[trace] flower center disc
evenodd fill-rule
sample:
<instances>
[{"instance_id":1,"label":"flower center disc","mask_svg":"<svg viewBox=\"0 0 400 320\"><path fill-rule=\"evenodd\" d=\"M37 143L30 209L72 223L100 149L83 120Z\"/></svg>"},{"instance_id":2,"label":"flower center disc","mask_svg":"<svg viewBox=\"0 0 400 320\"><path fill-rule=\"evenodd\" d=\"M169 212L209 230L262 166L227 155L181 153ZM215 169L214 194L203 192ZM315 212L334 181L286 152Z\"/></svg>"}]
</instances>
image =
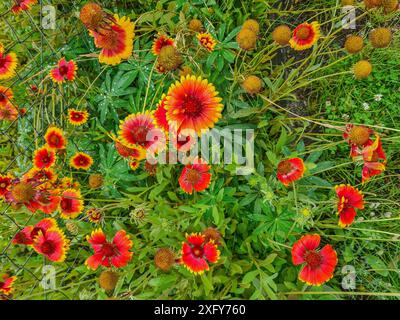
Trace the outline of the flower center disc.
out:
<instances>
[{"instance_id":1,"label":"flower center disc","mask_svg":"<svg viewBox=\"0 0 400 320\"><path fill-rule=\"evenodd\" d=\"M278 168L278 172L283 175L286 175L292 171L292 166L290 162L288 161L284 161L280 163L279 162Z\"/></svg>"},{"instance_id":2,"label":"flower center disc","mask_svg":"<svg viewBox=\"0 0 400 320\"><path fill-rule=\"evenodd\" d=\"M314 251L310 251L305 254L304 259L309 266L313 269L314 269L320 266L322 261L322 255L318 252Z\"/></svg>"},{"instance_id":3,"label":"flower center disc","mask_svg":"<svg viewBox=\"0 0 400 320\"><path fill-rule=\"evenodd\" d=\"M44 254L49 254L53 253L55 248L53 243L49 241L45 241L42 245L41 249Z\"/></svg>"},{"instance_id":4,"label":"flower center disc","mask_svg":"<svg viewBox=\"0 0 400 320\"><path fill-rule=\"evenodd\" d=\"M106 257L110 257L116 255L117 253L117 249L114 244L110 244L106 243L107 244L103 244L102 249L103 253Z\"/></svg>"},{"instance_id":5,"label":"flower center disc","mask_svg":"<svg viewBox=\"0 0 400 320\"><path fill-rule=\"evenodd\" d=\"M193 169L188 169L186 176L187 182L193 185L197 183L200 180L201 176L201 175L197 170Z\"/></svg>"},{"instance_id":6,"label":"flower center disc","mask_svg":"<svg viewBox=\"0 0 400 320\"><path fill-rule=\"evenodd\" d=\"M304 40L308 39L311 33L310 29L308 27L304 26L303 26L299 28L296 34L299 39Z\"/></svg>"}]
</instances>

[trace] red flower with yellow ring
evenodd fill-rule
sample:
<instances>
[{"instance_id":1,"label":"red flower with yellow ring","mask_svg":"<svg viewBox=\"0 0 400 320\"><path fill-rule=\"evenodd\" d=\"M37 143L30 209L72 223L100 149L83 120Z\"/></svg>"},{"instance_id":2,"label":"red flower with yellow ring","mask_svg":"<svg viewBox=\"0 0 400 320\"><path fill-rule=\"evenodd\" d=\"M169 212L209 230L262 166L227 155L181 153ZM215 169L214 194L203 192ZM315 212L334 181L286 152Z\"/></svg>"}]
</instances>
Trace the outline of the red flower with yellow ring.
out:
<instances>
[{"instance_id":1,"label":"red flower with yellow ring","mask_svg":"<svg viewBox=\"0 0 400 320\"><path fill-rule=\"evenodd\" d=\"M90 33L94 38L95 46L102 49L99 56L99 62L111 65L118 65L122 60L127 59L132 55L133 49L134 29L134 25L128 17L119 17L118 15L114 15L114 21L110 23L109 27L103 28L98 32L90 31Z\"/></svg>"},{"instance_id":2,"label":"red flower with yellow ring","mask_svg":"<svg viewBox=\"0 0 400 320\"><path fill-rule=\"evenodd\" d=\"M35 168L42 169L47 169L51 167L55 164L56 160L56 156L54 150L51 149L47 147L43 147L35 151L34 156L33 163L35 167Z\"/></svg>"},{"instance_id":3,"label":"red flower with yellow ring","mask_svg":"<svg viewBox=\"0 0 400 320\"><path fill-rule=\"evenodd\" d=\"M4 52L0 52L0 80L5 80L14 77L16 68L18 63L18 61L17 57L15 53L11 52L7 54Z\"/></svg>"},{"instance_id":4,"label":"red flower with yellow ring","mask_svg":"<svg viewBox=\"0 0 400 320\"><path fill-rule=\"evenodd\" d=\"M212 52L214 49L217 43L216 41L211 34L207 33L198 33L197 36L196 36L202 46L210 52Z\"/></svg>"},{"instance_id":5,"label":"red flower with yellow ring","mask_svg":"<svg viewBox=\"0 0 400 320\"><path fill-rule=\"evenodd\" d=\"M277 169L277 178L286 186L287 186L291 183L300 179L301 179L305 171L305 167L302 159L300 158L293 158L285 160L284 160L279 163Z\"/></svg>"},{"instance_id":6,"label":"red flower with yellow ring","mask_svg":"<svg viewBox=\"0 0 400 320\"><path fill-rule=\"evenodd\" d=\"M84 202L82 197L80 191L70 188L71 189L67 189L62 192L60 201L59 205L60 211L60 217L66 219L72 219L76 218L79 214L83 212L84 206Z\"/></svg>"},{"instance_id":7,"label":"red flower with yellow ring","mask_svg":"<svg viewBox=\"0 0 400 320\"><path fill-rule=\"evenodd\" d=\"M66 146L67 142L61 129L60 129L56 127L49 127L44 137L47 145L50 149L64 149Z\"/></svg>"},{"instance_id":8,"label":"red flower with yellow ring","mask_svg":"<svg viewBox=\"0 0 400 320\"><path fill-rule=\"evenodd\" d=\"M131 250L133 244L129 237L124 230L118 231L113 238L112 242L108 242L105 233L100 229L93 231L90 236L87 236L87 240L94 250L94 254L85 261L85 265L90 269L96 270L101 265L105 267L110 267L112 266L118 268L126 266L131 259L133 254L130 250Z\"/></svg>"},{"instance_id":9,"label":"red flower with yellow ring","mask_svg":"<svg viewBox=\"0 0 400 320\"><path fill-rule=\"evenodd\" d=\"M193 233L191 234L186 234L186 242L182 242L182 252L181 250L182 257L180 261L189 271L197 275L199 275L209 270L209 263L214 263L218 262L220 256L220 252L216 244L211 240L208 242L205 241L205 236L201 234Z\"/></svg>"},{"instance_id":10,"label":"red flower with yellow ring","mask_svg":"<svg viewBox=\"0 0 400 320\"><path fill-rule=\"evenodd\" d=\"M315 21L311 23L303 23L299 25L294 29L292 37L289 42L292 48L298 51L308 49L312 47L316 43L320 37L320 27L318 22Z\"/></svg>"},{"instance_id":11,"label":"red flower with yellow ring","mask_svg":"<svg viewBox=\"0 0 400 320\"><path fill-rule=\"evenodd\" d=\"M159 35L154 41L152 48L152 51L154 55L159 55L161 50L164 46L174 45L174 40L165 35Z\"/></svg>"},{"instance_id":12,"label":"red flower with yellow ring","mask_svg":"<svg viewBox=\"0 0 400 320\"><path fill-rule=\"evenodd\" d=\"M32 246L36 252L44 256L49 260L55 262L62 262L66 259L66 255L69 249L69 240L66 239L64 234L61 230L57 228L47 230L44 234L42 231L39 231L38 235L34 237L34 241Z\"/></svg>"},{"instance_id":13,"label":"red flower with yellow ring","mask_svg":"<svg viewBox=\"0 0 400 320\"><path fill-rule=\"evenodd\" d=\"M13 291L13 285L15 281L18 278L15 276L11 276L11 278L8 274L4 274L0 279L1 279L0 284L0 293L6 296L10 295Z\"/></svg>"},{"instance_id":14,"label":"red flower with yellow ring","mask_svg":"<svg viewBox=\"0 0 400 320\"><path fill-rule=\"evenodd\" d=\"M292 261L295 266L305 264L299 274L299 279L309 285L315 286L319 286L328 281L332 278L338 261L336 252L331 245L327 244L321 250L317 250L320 244L320 236L316 234L314 235L307 235L303 236L296 242L294 244L292 248Z\"/></svg>"},{"instance_id":15,"label":"red flower with yellow ring","mask_svg":"<svg viewBox=\"0 0 400 320\"><path fill-rule=\"evenodd\" d=\"M71 157L70 162L70 166L74 168L79 170L80 169L87 170L92 166L93 162L93 158L89 155L85 153L81 152L79 152L74 155L74 156Z\"/></svg>"},{"instance_id":16,"label":"red flower with yellow ring","mask_svg":"<svg viewBox=\"0 0 400 320\"><path fill-rule=\"evenodd\" d=\"M339 218L339 226L343 228L348 226L352 224L355 218L356 214L356 209L364 209L364 203L363 194L357 189L349 185L337 185L335 189L336 194L339 199L337 207Z\"/></svg>"},{"instance_id":17,"label":"red flower with yellow ring","mask_svg":"<svg viewBox=\"0 0 400 320\"><path fill-rule=\"evenodd\" d=\"M203 130L207 130L213 128L215 124L222 116L221 114L223 106L220 102L222 101L217 92L214 86L205 79L191 75L187 75L186 77L182 76L180 81L172 84L168 92L165 104L166 113L166 117L170 126L177 132L186 129L194 130L199 136Z\"/></svg>"},{"instance_id":18,"label":"red flower with yellow ring","mask_svg":"<svg viewBox=\"0 0 400 320\"><path fill-rule=\"evenodd\" d=\"M89 115L89 113L85 110L80 111L72 108L71 108L69 109L68 110L68 122L73 125L75 126L79 126L84 124L87 122Z\"/></svg>"},{"instance_id":19,"label":"red flower with yellow ring","mask_svg":"<svg viewBox=\"0 0 400 320\"><path fill-rule=\"evenodd\" d=\"M78 68L76 64L73 60L68 61L64 58L61 58L58 63L57 67L53 68L50 72L50 75L53 81L53 82L61 84L67 81L73 81L75 78L77 72L76 72Z\"/></svg>"}]
</instances>

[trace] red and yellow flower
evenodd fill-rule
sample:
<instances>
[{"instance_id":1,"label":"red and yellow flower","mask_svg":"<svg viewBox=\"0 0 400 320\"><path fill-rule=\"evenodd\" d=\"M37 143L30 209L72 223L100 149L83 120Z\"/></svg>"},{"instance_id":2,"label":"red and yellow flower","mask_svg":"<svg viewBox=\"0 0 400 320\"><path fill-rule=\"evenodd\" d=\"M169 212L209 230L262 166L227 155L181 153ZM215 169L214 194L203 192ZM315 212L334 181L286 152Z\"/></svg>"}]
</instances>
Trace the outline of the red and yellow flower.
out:
<instances>
[{"instance_id":1,"label":"red and yellow flower","mask_svg":"<svg viewBox=\"0 0 400 320\"><path fill-rule=\"evenodd\" d=\"M38 222L36 225L32 226L28 226L24 228L15 235L12 241L13 244L16 244L31 245L34 243L34 239L39 233L40 231L43 235L44 234L49 230L51 229L58 228L56 220L52 218L45 218Z\"/></svg>"},{"instance_id":2,"label":"red and yellow flower","mask_svg":"<svg viewBox=\"0 0 400 320\"><path fill-rule=\"evenodd\" d=\"M375 141L370 140L365 146L362 151L362 155L364 164L362 171L362 182L366 182L368 180L373 176L377 175L385 171L386 167L386 155L383 149L381 141L379 136L376 136Z\"/></svg>"},{"instance_id":3,"label":"red and yellow flower","mask_svg":"<svg viewBox=\"0 0 400 320\"><path fill-rule=\"evenodd\" d=\"M74 155L74 156L71 157L70 162L70 166L74 168L79 170L80 169L87 170L92 166L93 162L93 158L89 155L85 153L81 152L79 152Z\"/></svg>"},{"instance_id":4,"label":"red and yellow flower","mask_svg":"<svg viewBox=\"0 0 400 320\"><path fill-rule=\"evenodd\" d=\"M210 52L212 52L217 43L216 41L211 34L207 33L198 33L197 36L196 36L202 46L208 50Z\"/></svg>"},{"instance_id":5,"label":"red and yellow flower","mask_svg":"<svg viewBox=\"0 0 400 320\"><path fill-rule=\"evenodd\" d=\"M2 275L0 283L0 293L6 296L10 295L12 293L13 289L13 285L15 281L18 278L15 276L11 276L11 277L7 274L3 274L5 275Z\"/></svg>"},{"instance_id":6,"label":"red and yellow flower","mask_svg":"<svg viewBox=\"0 0 400 320\"><path fill-rule=\"evenodd\" d=\"M335 187L336 194L339 200L338 201L337 207L339 218L339 226L343 228L352 224L355 218L356 214L356 209L364 209L364 201L362 192L355 188L349 185L339 185Z\"/></svg>"},{"instance_id":7,"label":"red and yellow flower","mask_svg":"<svg viewBox=\"0 0 400 320\"><path fill-rule=\"evenodd\" d=\"M44 137L47 145L50 149L65 149L67 142L62 130L56 127L49 127Z\"/></svg>"},{"instance_id":8,"label":"red and yellow flower","mask_svg":"<svg viewBox=\"0 0 400 320\"><path fill-rule=\"evenodd\" d=\"M166 116L165 101L166 103L166 96L164 93L161 98L161 99L157 105L157 109L155 111L153 115L154 117L155 125L166 132L170 131L169 130L169 125Z\"/></svg>"},{"instance_id":9,"label":"red and yellow flower","mask_svg":"<svg viewBox=\"0 0 400 320\"><path fill-rule=\"evenodd\" d=\"M277 178L286 186L287 186L291 183L300 179L301 179L305 171L304 161L300 158L292 158L290 159L284 160L279 163L277 169Z\"/></svg>"},{"instance_id":10,"label":"red and yellow flower","mask_svg":"<svg viewBox=\"0 0 400 320\"><path fill-rule=\"evenodd\" d=\"M152 48L152 51L154 55L159 55L161 50L164 46L173 45L174 45L174 40L165 35L159 35L154 41Z\"/></svg>"},{"instance_id":11,"label":"red and yellow flower","mask_svg":"<svg viewBox=\"0 0 400 320\"><path fill-rule=\"evenodd\" d=\"M193 233L191 234L186 234L186 242L182 242L182 248L181 255L182 253L181 263L191 272L195 274L201 274L209 270L209 263L215 263L219 260L220 252L216 244L211 240L208 242L205 241L205 236L202 234Z\"/></svg>"},{"instance_id":12,"label":"red and yellow flower","mask_svg":"<svg viewBox=\"0 0 400 320\"><path fill-rule=\"evenodd\" d=\"M71 188L63 191L61 197L59 205L60 211L60 217L66 219L71 219L76 218L79 214L83 212L84 206L84 202L82 197L80 191Z\"/></svg>"},{"instance_id":13,"label":"red and yellow flower","mask_svg":"<svg viewBox=\"0 0 400 320\"><path fill-rule=\"evenodd\" d=\"M35 168L42 169L47 169L51 167L55 164L56 160L56 156L55 151L47 147L43 147L35 151L34 156L33 163L35 167Z\"/></svg>"},{"instance_id":14,"label":"red and yellow flower","mask_svg":"<svg viewBox=\"0 0 400 320\"><path fill-rule=\"evenodd\" d=\"M15 14L18 14L22 12L22 11L26 11L31 9L31 6L37 3L37 0L14 0L15 4L11 7L11 11Z\"/></svg>"},{"instance_id":15,"label":"red and yellow flower","mask_svg":"<svg viewBox=\"0 0 400 320\"><path fill-rule=\"evenodd\" d=\"M315 21L311 23L303 23L299 25L294 29L292 37L289 42L292 48L299 51L311 48L318 40L320 37L320 27L318 22Z\"/></svg>"},{"instance_id":16,"label":"red and yellow flower","mask_svg":"<svg viewBox=\"0 0 400 320\"><path fill-rule=\"evenodd\" d=\"M306 235L300 238L292 247L292 261L294 265L299 265L304 264L304 266L299 274L299 279L309 285L315 286L319 286L328 281L332 278L338 261L336 251L328 244L318 251L318 248L320 244L320 236L316 234L314 235Z\"/></svg>"},{"instance_id":17,"label":"red and yellow flower","mask_svg":"<svg viewBox=\"0 0 400 320\"><path fill-rule=\"evenodd\" d=\"M119 16L114 14L114 22L110 23L109 28L103 28L98 32L94 31L90 31L90 33L94 38L95 46L102 49L99 56L99 62L112 65L120 64L122 60L127 59L132 55L133 47L134 29L134 25L127 16L119 18Z\"/></svg>"},{"instance_id":18,"label":"red and yellow flower","mask_svg":"<svg viewBox=\"0 0 400 320\"><path fill-rule=\"evenodd\" d=\"M25 176L21 179L14 179L11 184L7 189L4 195L4 200L8 203L15 206L23 205L29 210L33 213L36 212L39 207L38 199L40 195L40 190L36 187L38 186L38 182L34 180L28 179Z\"/></svg>"},{"instance_id":19,"label":"red and yellow flower","mask_svg":"<svg viewBox=\"0 0 400 320\"><path fill-rule=\"evenodd\" d=\"M130 148L134 148L138 145L143 147L148 150L152 150L155 152L159 151L165 147L165 134L159 129L155 127L154 118L151 112L142 113L132 114L125 118L125 120L121 122L120 126L119 137L122 144Z\"/></svg>"},{"instance_id":20,"label":"red and yellow flower","mask_svg":"<svg viewBox=\"0 0 400 320\"><path fill-rule=\"evenodd\" d=\"M0 175L0 198L4 197L4 196L8 190L9 187L11 186L13 178L11 175L7 174L8 175Z\"/></svg>"},{"instance_id":21,"label":"red and yellow flower","mask_svg":"<svg viewBox=\"0 0 400 320\"><path fill-rule=\"evenodd\" d=\"M58 208L60 203L61 198L58 194L58 190L52 189L45 189L41 190L39 195L37 199L38 206L38 210L39 210L46 214L51 214L55 212Z\"/></svg>"},{"instance_id":22,"label":"red and yellow flower","mask_svg":"<svg viewBox=\"0 0 400 320\"><path fill-rule=\"evenodd\" d=\"M213 127L218 120L222 117L221 113L224 106L220 103L223 100L218 96L218 92L216 91L214 86L205 79L191 75L185 77L181 76L181 80L171 85L165 102L166 116L169 124L176 132L186 129L191 129L200 135L203 130L207 130Z\"/></svg>"},{"instance_id":23,"label":"red and yellow flower","mask_svg":"<svg viewBox=\"0 0 400 320\"><path fill-rule=\"evenodd\" d=\"M5 104L7 105L1 106L0 107L0 120L13 121L15 121L18 117L19 113L17 109L10 103Z\"/></svg>"},{"instance_id":24,"label":"red and yellow flower","mask_svg":"<svg viewBox=\"0 0 400 320\"><path fill-rule=\"evenodd\" d=\"M48 230L44 233L40 231L38 233L34 238L32 246L36 252L44 256L51 261L56 262L62 262L65 260L67 252L69 249L69 240L66 239L64 234L59 228L53 228Z\"/></svg>"},{"instance_id":25,"label":"red and yellow flower","mask_svg":"<svg viewBox=\"0 0 400 320\"><path fill-rule=\"evenodd\" d=\"M10 103L10 102L13 98L13 92L11 88L5 87L4 86L0 86L0 108L5 106Z\"/></svg>"},{"instance_id":26,"label":"red and yellow flower","mask_svg":"<svg viewBox=\"0 0 400 320\"><path fill-rule=\"evenodd\" d=\"M72 81L75 79L78 68L76 64L73 60L68 61L64 58L61 58L58 63L57 67L53 68L50 72L50 75L53 81L60 84L67 81Z\"/></svg>"},{"instance_id":27,"label":"red and yellow flower","mask_svg":"<svg viewBox=\"0 0 400 320\"><path fill-rule=\"evenodd\" d=\"M85 110L80 111L72 108L71 108L69 109L68 110L68 122L73 125L75 126L79 126L84 124L87 122L89 115L89 113Z\"/></svg>"},{"instance_id":28,"label":"red and yellow flower","mask_svg":"<svg viewBox=\"0 0 400 320\"><path fill-rule=\"evenodd\" d=\"M16 54L12 52L5 54L6 53L0 51L0 80L5 80L11 78L15 75L15 71L17 66L18 60Z\"/></svg>"},{"instance_id":29,"label":"red and yellow flower","mask_svg":"<svg viewBox=\"0 0 400 320\"><path fill-rule=\"evenodd\" d=\"M96 224L100 222L102 218L102 214L100 210L101 209L95 208L91 208L87 210L86 214L90 222L96 223Z\"/></svg>"},{"instance_id":30,"label":"red and yellow flower","mask_svg":"<svg viewBox=\"0 0 400 320\"><path fill-rule=\"evenodd\" d=\"M374 132L373 130L363 125L359 125L347 124L345 130L343 134L344 139L348 142L351 148L350 156L354 158L360 154L359 149L364 147L372 141L371 136Z\"/></svg>"},{"instance_id":31,"label":"red and yellow flower","mask_svg":"<svg viewBox=\"0 0 400 320\"><path fill-rule=\"evenodd\" d=\"M93 231L91 235L87 236L87 240L94 250L94 254L86 260L85 265L89 268L95 270L101 265L105 267L110 267L112 266L118 268L126 266L131 259L133 254L130 250L131 250L133 244L129 237L124 230L121 230L116 233L112 241L113 242L108 242L105 233L100 229L96 229L98 230Z\"/></svg>"},{"instance_id":32,"label":"red and yellow flower","mask_svg":"<svg viewBox=\"0 0 400 320\"><path fill-rule=\"evenodd\" d=\"M179 181L180 186L185 193L192 194L193 190L202 191L206 189L210 184L211 178L210 167L205 161L200 158L196 158L193 162L193 164L186 165L181 174Z\"/></svg>"}]
</instances>

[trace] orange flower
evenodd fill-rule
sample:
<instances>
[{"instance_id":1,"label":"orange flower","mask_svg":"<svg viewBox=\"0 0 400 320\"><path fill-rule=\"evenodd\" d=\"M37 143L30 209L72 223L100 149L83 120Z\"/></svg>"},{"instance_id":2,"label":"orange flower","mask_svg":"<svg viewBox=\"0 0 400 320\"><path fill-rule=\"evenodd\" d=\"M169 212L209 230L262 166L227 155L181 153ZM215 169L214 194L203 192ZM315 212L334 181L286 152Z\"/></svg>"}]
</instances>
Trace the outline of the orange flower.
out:
<instances>
[{"instance_id":1,"label":"orange flower","mask_svg":"<svg viewBox=\"0 0 400 320\"><path fill-rule=\"evenodd\" d=\"M277 172L277 178L286 186L287 186L291 183L300 179L303 175L305 171L305 167L302 159L300 158L293 158L281 161L278 165Z\"/></svg>"},{"instance_id":2,"label":"orange flower","mask_svg":"<svg viewBox=\"0 0 400 320\"><path fill-rule=\"evenodd\" d=\"M343 228L352 224L355 218L356 214L356 209L364 209L364 205L363 194L357 189L349 185L339 185L334 188L339 199L337 207L338 207L339 222L339 226Z\"/></svg>"},{"instance_id":3,"label":"orange flower","mask_svg":"<svg viewBox=\"0 0 400 320\"><path fill-rule=\"evenodd\" d=\"M154 151L158 151L165 147L165 136L163 132L159 129L155 127L153 114L149 112L142 113L132 114L125 118L125 120L121 122L120 126L119 137L121 142L127 147L132 148L137 147L137 145L144 147L145 149L149 149Z\"/></svg>"},{"instance_id":4,"label":"orange flower","mask_svg":"<svg viewBox=\"0 0 400 320\"><path fill-rule=\"evenodd\" d=\"M11 88L3 87L5 86L0 86L0 108L5 106L9 103L12 98L13 100L13 92Z\"/></svg>"},{"instance_id":5,"label":"orange flower","mask_svg":"<svg viewBox=\"0 0 400 320\"><path fill-rule=\"evenodd\" d=\"M61 218L68 219L72 219L78 216L83 211L84 207L84 202L81 195L80 191L70 188L72 189L67 189L62 193L60 203L60 214Z\"/></svg>"},{"instance_id":6,"label":"orange flower","mask_svg":"<svg viewBox=\"0 0 400 320\"><path fill-rule=\"evenodd\" d=\"M208 263L215 263L219 260L220 252L216 244L211 240L208 242L205 241L205 236L201 234L191 233L193 234L186 234L186 242L182 242L182 254L181 263L191 272L199 275L210 269Z\"/></svg>"},{"instance_id":7,"label":"orange flower","mask_svg":"<svg viewBox=\"0 0 400 320\"><path fill-rule=\"evenodd\" d=\"M71 108L72 109L68 109L68 122L73 125L77 126L82 125L87 122L89 115L89 113L85 110L81 111Z\"/></svg>"},{"instance_id":8,"label":"orange flower","mask_svg":"<svg viewBox=\"0 0 400 320\"><path fill-rule=\"evenodd\" d=\"M53 82L61 84L62 83L66 81L71 81L75 80L76 72L78 68L76 64L73 60L68 61L64 58L61 58L58 63L58 66L52 69L50 73L51 79L52 77Z\"/></svg>"},{"instance_id":9,"label":"orange flower","mask_svg":"<svg viewBox=\"0 0 400 320\"><path fill-rule=\"evenodd\" d=\"M114 21L106 28L102 28L100 32L90 31L90 33L94 38L95 46L102 49L99 56L99 62L112 65L120 64L122 60L127 59L132 55L133 47L134 29L134 25L127 16L119 18L119 16L114 14Z\"/></svg>"},{"instance_id":10,"label":"orange flower","mask_svg":"<svg viewBox=\"0 0 400 320\"><path fill-rule=\"evenodd\" d=\"M64 149L66 146L66 140L63 134L62 130L56 127L49 127L44 137L48 147L51 149Z\"/></svg>"},{"instance_id":11,"label":"orange flower","mask_svg":"<svg viewBox=\"0 0 400 320\"><path fill-rule=\"evenodd\" d=\"M106 267L110 267L112 266L118 268L126 266L131 259L133 254L130 250L133 244L129 237L124 230L121 230L116 233L111 243L107 241L106 237L101 229L96 229L98 230L93 231L90 237L87 235L87 240L92 247L94 251L94 255L91 256L86 260L85 265L89 268L95 270L101 265Z\"/></svg>"},{"instance_id":12,"label":"orange flower","mask_svg":"<svg viewBox=\"0 0 400 320\"><path fill-rule=\"evenodd\" d=\"M193 164L187 164L183 170L179 179L179 183L183 191L189 194L192 194L193 190L199 191L203 191L209 186L211 179L211 173L209 173L210 167L205 161L197 157L193 162Z\"/></svg>"},{"instance_id":13,"label":"orange flower","mask_svg":"<svg viewBox=\"0 0 400 320\"><path fill-rule=\"evenodd\" d=\"M161 50L164 46L173 45L174 45L174 40L165 35L159 35L154 41L152 48L152 51L154 55L159 55Z\"/></svg>"},{"instance_id":14,"label":"orange flower","mask_svg":"<svg viewBox=\"0 0 400 320\"><path fill-rule=\"evenodd\" d=\"M309 285L318 286L328 281L332 278L338 261L336 251L329 244L325 245L319 252L317 249L320 243L320 235L305 235L298 240L292 247L292 261L294 265L305 264L300 273L299 274L299 279Z\"/></svg>"},{"instance_id":15,"label":"orange flower","mask_svg":"<svg viewBox=\"0 0 400 320\"><path fill-rule=\"evenodd\" d=\"M56 160L56 156L54 151L47 147L43 147L35 151L34 156L33 163L35 167L35 168L42 169L46 169L51 167L55 164Z\"/></svg>"},{"instance_id":16,"label":"orange flower","mask_svg":"<svg viewBox=\"0 0 400 320\"><path fill-rule=\"evenodd\" d=\"M180 82L178 81L170 87L165 103L166 115L169 125L177 131L185 129L190 129L200 134L202 130L206 130L212 128L218 120L222 117L221 112L224 106L220 103L222 100L217 93L214 86L204 79L190 75L182 76Z\"/></svg>"},{"instance_id":17,"label":"orange flower","mask_svg":"<svg viewBox=\"0 0 400 320\"><path fill-rule=\"evenodd\" d=\"M9 275L5 274L1 276L2 281L0 281L0 293L5 295L7 296L11 294L13 290L13 284L17 278L18 277L14 276L10 277Z\"/></svg>"},{"instance_id":18,"label":"orange flower","mask_svg":"<svg viewBox=\"0 0 400 320\"><path fill-rule=\"evenodd\" d=\"M211 34L207 33L198 33L197 36L196 36L202 46L208 50L210 52L212 52L217 43L215 39L213 38Z\"/></svg>"},{"instance_id":19,"label":"orange flower","mask_svg":"<svg viewBox=\"0 0 400 320\"><path fill-rule=\"evenodd\" d=\"M92 166L93 162L93 158L89 155L82 152L78 152L73 156L71 157L70 162L70 166L74 168L79 170L80 169L87 170Z\"/></svg>"},{"instance_id":20,"label":"orange flower","mask_svg":"<svg viewBox=\"0 0 400 320\"><path fill-rule=\"evenodd\" d=\"M18 60L15 53L11 52L9 54L5 54L5 53L0 51L0 80L5 80L11 78L15 75L15 70L17 66Z\"/></svg>"},{"instance_id":21,"label":"orange flower","mask_svg":"<svg viewBox=\"0 0 400 320\"><path fill-rule=\"evenodd\" d=\"M44 256L51 261L56 262L62 262L65 260L67 251L69 250L69 241L65 237L64 233L58 228L55 228L48 230L44 233L39 231L38 235L34 238L33 247L36 252Z\"/></svg>"},{"instance_id":22,"label":"orange flower","mask_svg":"<svg viewBox=\"0 0 400 320\"><path fill-rule=\"evenodd\" d=\"M303 23L299 25L294 29L292 37L289 42L292 48L298 51L307 49L312 47L318 40L320 36L320 27L318 22L312 22L311 24L307 23Z\"/></svg>"},{"instance_id":23,"label":"orange flower","mask_svg":"<svg viewBox=\"0 0 400 320\"><path fill-rule=\"evenodd\" d=\"M22 11L26 11L31 9L31 6L37 3L37 0L14 0L15 4L12 6L11 10L14 14L18 14L22 12Z\"/></svg>"}]
</instances>

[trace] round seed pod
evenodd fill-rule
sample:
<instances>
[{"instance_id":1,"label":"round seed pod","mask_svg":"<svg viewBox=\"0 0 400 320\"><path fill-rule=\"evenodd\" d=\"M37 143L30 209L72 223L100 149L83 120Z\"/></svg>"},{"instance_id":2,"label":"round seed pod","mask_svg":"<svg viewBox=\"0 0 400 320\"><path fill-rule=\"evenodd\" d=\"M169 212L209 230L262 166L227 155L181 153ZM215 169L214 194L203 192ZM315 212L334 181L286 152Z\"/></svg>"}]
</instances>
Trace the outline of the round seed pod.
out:
<instances>
[{"instance_id":1,"label":"round seed pod","mask_svg":"<svg viewBox=\"0 0 400 320\"><path fill-rule=\"evenodd\" d=\"M111 291L114 290L118 281L119 277L118 273L110 271L103 271L100 275L98 280L99 282L100 287L107 291Z\"/></svg>"},{"instance_id":2,"label":"round seed pod","mask_svg":"<svg viewBox=\"0 0 400 320\"><path fill-rule=\"evenodd\" d=\"M392 39L392 33L390 29L386 28L376 28L370 32L369 37L371 44L374 48L383 48L387 47L390 43Z\"/></svg>"},{"instance_id":3,"label":"round seed pod","mask_svg":"<svg viewBox=\"0 0 400 320\"><path fill-rule=\"evenodd\" d=\"M243 50L247 50L249 51L255 49L256 45L257 36L255 32L249 29L243 29L236 35L236 40L239 45L239 47L243 49Z\"/></svg>"},{"instance_id":4,"label":"round seed pod","mask_svg":"<svg viewBox=\"0 0 400 320\"><path fill-rule=\"evenodd\" d=\"M165 71L166 72L178 69L181 64L183 63L181 55L179 52L175 47L175 46L170 45L168 46L164 46L160 51L159 57L158 58L158 62L159 64Z\"/></svg>"},{"instance_id":5,"label":"round seed pod","mask_svg":"<svg viewBox=\"0 0 400 320\"><path fill-rule=\"evenodd\" d=\"M359 36L351 35L346 40L344 46L347 52L351 54L354 54L360 52L363 48L364 47L364 43L363 38Z\"/></svg>"},{"instance_id":6,"label":"round seed pod","mask_svg":"<svg viewBox=\"0 0 400 320\"><path fill-rule=\"evenodd\" d=\"M245 91L249 94L253 95L258 93L261 91L262 87L262 82L260 78L256 76L252 75L250 75L243 81L242 86Z\"/></svg>"},{"instance_id":7,"label":"round seed pod","mask_svg":"<svg viewBox=\"0 0 400 320\"><path fill-rule=\"evenodd\" d=\"M372 70L372 66L370 62L366 60L362 60L358 62L353 66L353 72L356 79L362 79L366 78L371 74Z\"/></svg>"},{"instance_id":8,"label":"round seed pod","mask_svg":"<svg viewBox=\"0 0 400 320\"><path fill-rule=\"evenodd\" d=\"M290 28L286 25L281 25L277 27L276 27L273 32L272 35L273 40L277 43L283 46L284 45L288 45L290 40L292 36L292 32Z\"/></svg>"}]
</instances>

